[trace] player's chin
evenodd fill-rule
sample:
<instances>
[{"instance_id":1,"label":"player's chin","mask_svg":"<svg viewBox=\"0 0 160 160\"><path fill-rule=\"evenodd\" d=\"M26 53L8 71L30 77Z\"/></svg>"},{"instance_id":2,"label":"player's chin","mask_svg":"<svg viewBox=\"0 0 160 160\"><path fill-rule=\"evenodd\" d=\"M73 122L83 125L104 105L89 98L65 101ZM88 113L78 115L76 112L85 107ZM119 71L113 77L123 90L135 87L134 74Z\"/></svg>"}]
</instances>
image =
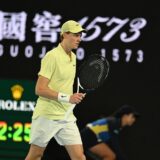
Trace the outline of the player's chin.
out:
<instances>
[{"instance_id":1,"label":"player's chin","mask_svg":"<svg viewBox=\"0 0 160 160\"><path fill-rule=\"evenodd\" d=\"M74 49L76 49L80 46L77 44L75 46L74 44Z\"/></svg>"},{"instance_id":2,"label":"player's chin","mask_svg":"<svg viewBox=\"0 0 160 160\"><path fill-rule=\"evenodd\" d=\"M79 46L74 46L75 47L72 49L77 49L78 47Z\"/></svg>"}]
</instances>

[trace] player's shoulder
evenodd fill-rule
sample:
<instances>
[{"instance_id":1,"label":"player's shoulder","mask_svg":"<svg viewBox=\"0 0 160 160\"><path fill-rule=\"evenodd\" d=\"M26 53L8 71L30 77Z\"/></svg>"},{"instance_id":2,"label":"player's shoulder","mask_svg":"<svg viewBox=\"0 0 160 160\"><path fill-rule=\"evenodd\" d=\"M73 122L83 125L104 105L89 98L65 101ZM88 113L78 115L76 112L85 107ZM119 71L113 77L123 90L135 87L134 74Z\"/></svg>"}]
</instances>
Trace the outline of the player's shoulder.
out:
<instances>
[{"instance_id":1,"label":"player's shoulder","mask_svg":"<svg viewBox=\"0 0 160 160\"><path fill-rule=\"evenodd\" d=\"M58 48L54 48L46 52L45 56L43 57L45 58L49 58L56 57L57 53L56 55L57 49Z\"/></svg>"}]
</instances>

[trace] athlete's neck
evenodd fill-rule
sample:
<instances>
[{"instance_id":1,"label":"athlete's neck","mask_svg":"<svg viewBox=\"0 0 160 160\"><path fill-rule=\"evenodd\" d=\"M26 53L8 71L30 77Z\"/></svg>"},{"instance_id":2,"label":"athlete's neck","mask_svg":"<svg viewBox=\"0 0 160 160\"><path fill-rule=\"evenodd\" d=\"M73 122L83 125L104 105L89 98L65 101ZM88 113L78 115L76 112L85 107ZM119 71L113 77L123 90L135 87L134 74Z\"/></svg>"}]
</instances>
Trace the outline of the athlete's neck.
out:
<instances>
[{"instance_id":1,"label":"athlete's neck","mask_svg":"<svg viewBox=\"0 0 160 160\"><path fill-rule=\"evenodd\" d=\"M70 61L72 61L72 57L71 52L73 50L69 49L66 45L63 44L65 43L60 42L62 43L60 43L62 47L66 53L70 58Z\"/></svg>"},{"instance_id":2,"label":"athlete's neck","mask_svg":"<svg viewBox=\"0 0 160 160\"><path fill-rule=\"evenodd\" d=\"M62 42L60 43L62 47L66 53L67 54L70 56L71 54L72 49L71 49L68 47Z\"/></svg>"}]
</instances>

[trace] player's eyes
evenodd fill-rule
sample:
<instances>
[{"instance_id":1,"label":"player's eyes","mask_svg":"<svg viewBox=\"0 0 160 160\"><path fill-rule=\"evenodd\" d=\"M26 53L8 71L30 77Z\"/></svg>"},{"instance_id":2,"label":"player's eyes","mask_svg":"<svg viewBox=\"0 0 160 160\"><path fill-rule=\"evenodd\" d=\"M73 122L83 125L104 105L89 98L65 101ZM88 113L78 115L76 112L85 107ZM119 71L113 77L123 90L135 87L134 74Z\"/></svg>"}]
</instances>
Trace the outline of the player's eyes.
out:
<instances>
[{"instance_id":1,"label":"player's eyes","mask_svg":"<svg viewBox=\"0 0 160 160\"><path fill-rule=\"evenodd\" d=\"M72 33L73 36L77 37L81 37L82 35L82 33Z\"/></svg>"}]
</instances>

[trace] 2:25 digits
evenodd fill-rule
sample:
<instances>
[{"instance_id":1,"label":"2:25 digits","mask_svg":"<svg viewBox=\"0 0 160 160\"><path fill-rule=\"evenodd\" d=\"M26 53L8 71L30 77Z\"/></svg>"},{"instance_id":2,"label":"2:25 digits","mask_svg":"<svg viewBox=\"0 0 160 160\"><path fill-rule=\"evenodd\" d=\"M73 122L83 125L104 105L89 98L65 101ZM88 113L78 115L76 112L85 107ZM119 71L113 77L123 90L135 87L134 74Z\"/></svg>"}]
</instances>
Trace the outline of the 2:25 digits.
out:
<instances>
[{"instance_id":1,"label":"2:25 digits","mask_svg":"<svg viewBox=\"0 0 160 160\"><path fill-rule=\"evenodd\" d=\"M27 122L28 123L16 122L15 122L11 125L7 125L9 124L5 121L0 121L0 141L6 141L10 139L14 141L15 142L29 142L30 138L30 133L31 123Z\"/></svg>"}]
</instances>

